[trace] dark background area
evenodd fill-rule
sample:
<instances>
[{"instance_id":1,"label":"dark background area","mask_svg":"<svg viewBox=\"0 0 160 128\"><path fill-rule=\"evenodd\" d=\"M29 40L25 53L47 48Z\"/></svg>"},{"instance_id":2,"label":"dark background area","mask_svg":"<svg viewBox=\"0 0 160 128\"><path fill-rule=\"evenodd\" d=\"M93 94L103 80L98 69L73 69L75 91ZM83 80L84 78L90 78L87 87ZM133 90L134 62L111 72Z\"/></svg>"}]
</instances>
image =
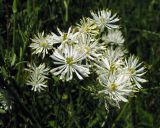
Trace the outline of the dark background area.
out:
<instances>
[{"instance_id":1,"label":"dark background area","mask_svg":"<svg viewBox=\"0 0 160 128\"><path fill-rule=\"evenodd\" d=\"M160 0L63 0L28 0L24 1L20 0L0 0L0 65L1 69L0 74L0 91L3 95L0 99L6 100L8 106L12 105L12 109L6 111L0 110L0 127L5 128L63 128L100 128L104 122L104 128L160 128ZM143 84L143 89L134 97L129 100L129 103L121 104L121 109L113 108L108 112L105 110L104 106L99 104L97 99L95 99L86 91L77 86L92 84L88 79L75 86L76 82L68 83L66 87L54 79L54 85L50 85L46 92L38 93L31 92L29 87L25 85L25 79L24 68L27 64L23 61L31 61L31 53L28 47L31 42L30 38L38 32L44 31L48 33L52 31L56 33L57 27L65 31L72 25L72 26L76 25L82 17L91 17L90 12L92 10L106 9L106 7L110 9L120 17L120 21L121 29L126 40L125 42L125 46L131 54L134 54L140 58L140 60L144 62L148 71L146 75L147 83Z\"/></svg>"}]
</instances>

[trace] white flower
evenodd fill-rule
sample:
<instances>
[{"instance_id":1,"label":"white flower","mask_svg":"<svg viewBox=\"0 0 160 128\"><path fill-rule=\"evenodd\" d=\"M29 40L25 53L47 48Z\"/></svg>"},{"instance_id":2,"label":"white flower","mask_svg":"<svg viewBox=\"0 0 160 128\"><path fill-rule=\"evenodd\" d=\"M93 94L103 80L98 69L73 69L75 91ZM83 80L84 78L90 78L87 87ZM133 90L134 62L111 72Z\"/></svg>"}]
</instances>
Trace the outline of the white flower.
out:
<instances>
[{"instance_id":1,"label":"white flower","mask_svg":"<svg viewBox=\"0 0 160 128\"><path fill-rule=\"evenodd\" d=\"M44 36L44 32L40 33L38 33L37 37L36 35L34 39L30 39L34 42L29 46L34 50L33 54L39 54L37 55L43 54L42 58L44 58L47 53L48 55L48 51L52 49L53 47L53 42L50 41L50 36L48 35L49 36Z\"/></svg>"},{"instance_id":2,"label":"white flower","mask_svg":"<svg viewBox=\"0 0 160 128\"><path fill-rule=\"evenodd\" d=\"M78 52L76 48L72 45L70 45L66 44L62 49L58 49L54 51L53 55L51 55L51 58L55 61L52 63L59 65L58 67L52 69L51 72L52 73L54 74L52 75L60 75L60 79L68 81L72 79L73 77L73 73L75 73L76 74L78 78L82 80L83 78L82 76L86 77L90 74L89 69L87 66L81 64L81 61L85 59L86 58L85 53L82 53Z\"/></svg>"},{"instance_id":3,"label":"white flower","mask_svg":"<svg viewBox=\"0 0 160 128\"><path fill-rule=\"evenodd\" d=\"M113 50L112 48L108 49L107 49L106 53L103 55L101 61L97 62L99 63L99 66L98 67L107 69L108 71L113 72L116 70L117 70L122 67L123 63L123 52L122 52L118 49Z\"/></svg>"},{"instance_id":4,"label":"white flower","mask_svg":"<svg viewBox=\"0 0 160 128\"><path fill-rule=\"evenodd\" d=\"M55 43L62 43L62 44L67 42L70 41L76 42L76 37L78 33L73 33L75 32L71 31L72 28L71 27L69 28L67 33L61 32L59 28L57 28L58 32L59 32L59 36L53 33L51 33L52 35L52 41Z\"/></svg>"},{"instance_id":5,"label":"white flower","mask_svg":"<svg viewBox=\"0 0 160 128\"><path fill-rule=\"evenodd\" d=\"M89 18L84 18L80 20L80 24L77 24L78 28L80 33L87 34L93 36L95 36L99 34L99 29L97 29L97 26L94 21Z\"/></svg>"},{"instance_id":6,"label":"white flower","mask_svg":"<svg viewBox=\"0 0 160 128\"><path fill-rule=\"evenodd\" d=\"M103 41L108 44L122 46L124 42L124 39L122 35L122 32L118 30L109 30L107 35L103 35L102 38Z\"/></svg>"},{"instance_id":7,"label":"white flower","mask_svg":"<svg viewBox=\"0 0 160 128\"><path fill-rule=\"evenodd\" d=\"M44 90L45 87L47 87L47 78L49 77L47 77L49 70L50 69L46 67L45 64L41 64L37 67L34 63L33 65L29 65L29 69L26 69L26 72L27 70L30 74L29 73L29 78L27 82L27 85L31 85L32 86L32 90L34 91L38 91L41 92L39 91Z\"/></svg>"},{"instance_id":8,"label":"white flower","mask_svg":"<svg viewBox=\"0 0 160 128\"><path fill-rule=\"evenodd\" d=\"M103 74L101 75L99 75L99 80L101 84L104 88L103 90L99 91L99 94L103 93L104 94L105 94L107 98L108 96L107 100L110 100L105 102L113 103L111 104L113 105L117 105L115 106L119 107L119 102L121 101L126 102L128 101L127 98L131 93L132 91L132 87L130 81L125 77L124 77L120 74L110 74L109 77L107 73L107 75Z\"/></svg>"},{"instance_id":9,"label":"white flower","mask_svg":"<svg viewBox=\"0 0 160 128\"><path fill-rule=\"evenodd\" d=\"M8 101L4 93L2 92L0 92L0 108L2 111L6 111L10 109L12 109L12 107L10 103Z\"/></svg>"},{"instance_id":10,"label":"white flower","mask_svg":"<svg viewBox=\"0 0 160 128\"><path fill-rule=\"evenodd\" d=\"M116 15L115 13L112 17L111 15L111 11L109 10L101 10L103 11L98 11L98 14L96 14L93 12L91 12L91 14L93 17L93 18L95 21L97 25L100 29L102 32L106 26L108 29L116 28L119 28L119 26L114 24L115 22L119 21L119 18L116 17Z\"/></svg>"},{"instance_id":11,"label":"white flower","mask_svg":"<svg viewBox=\"0 0 160 128\"><path fill-rule=\"evenodd\" d=\"M101 56L102 56L102 52L106 49L103 45L103 44L98 42L98 40L93 40L91 37L91 36L83 34L81 34L80 38L78 40L77 46L77 50L82 53L83 53L85 52L87 57L92 60L93 60L98 57Z\"/></svg>"},{"instance_id":12,"label":"white flower","mask_svg":"<svg viewBox=\"0 0 160 128\"><path fill-rule=\"evenodd\" d=\"M143 83L148 81L142 78L142 76L146 73L145 70L145 69L142 65L142 63L138 63L139 59L138 58L134 56L130 56L128 59L128 62L125 58L125 69L124 67L125 71L125 75L129 77L131 80L132 81L135 83L138 88L142 88L141 87L140 83Z\"/></svg>"}]
</instances>

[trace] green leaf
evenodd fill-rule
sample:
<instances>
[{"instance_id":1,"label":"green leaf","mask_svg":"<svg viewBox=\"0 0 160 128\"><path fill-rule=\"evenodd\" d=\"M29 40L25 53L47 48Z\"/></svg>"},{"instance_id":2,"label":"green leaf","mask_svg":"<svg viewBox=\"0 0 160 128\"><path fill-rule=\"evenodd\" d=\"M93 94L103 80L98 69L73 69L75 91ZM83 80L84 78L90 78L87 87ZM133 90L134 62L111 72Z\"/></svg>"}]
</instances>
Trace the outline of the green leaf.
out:
<instances>
[{"instance_id":1,"label":"green leaf","mask_svg":"<svg viewBox=\"0 0 160 128\"><path fill-rule=\"evenodd\" d=\"M56 122L54 121L49 121L49 126L53 128L57 127L56 126Z\"/></svg>"},{"instance_id":2,"label":"green leaf","mask_svg":"<svg viewBox=\"0 0 160 128\"><path fill-rule=\"evenodd\" d=\"M5 110L0 108L0 114L3 114L7 112Z\"/></svg>"},{"instance_id":3,"label":"green leaf","mask_svg":"<svg viewBox=\"0 0 160 128\"><path fill-rule=\"evenodd\" d=\"M59 77L53 76L51 77L53 78L55 82L59 82Z\"/></svg>"},{"instance_id":4,"label":"green leaf","mask_svg":"<svg viewBox=\"0 0 160 128\"><path fill-rule=\"evenodd\" d=\"M11 65L12 67L15 63L16 59L16 54L14 53L12 57Z\"/></svg>"},{"instance_id":5,"label":"green leaf","mask_svg":"<svg viewBox=\"0 0 160 128\"><path fill-rule=\"evenodd\" d=\"M3 77L6 78L8 77L8 74L5 68L3 67L1 67L1 72Z\"/></svg>"},{"instance_id":6,"label":"green leaf","mask_svg":"<svg viewBox=\"0 0 160 128\"><path fill-rule=\"evenodd\" d=\"M12 7L13 13L17 13L17 0L14 0L13 2L13 6Z\"/></svg>"}]
</instances>

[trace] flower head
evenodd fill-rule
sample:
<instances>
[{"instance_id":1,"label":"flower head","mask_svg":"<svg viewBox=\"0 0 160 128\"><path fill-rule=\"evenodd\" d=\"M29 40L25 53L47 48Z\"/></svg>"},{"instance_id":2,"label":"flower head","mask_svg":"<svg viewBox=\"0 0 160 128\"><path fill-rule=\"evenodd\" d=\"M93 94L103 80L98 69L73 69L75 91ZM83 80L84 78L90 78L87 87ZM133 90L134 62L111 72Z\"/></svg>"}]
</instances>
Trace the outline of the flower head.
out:
<instances>
[{"instance_id":1,"label":"flower head","mask_svg":"<svg viewBox=\"0 0 160 128\"><path fill-rule=\"evenodd\" d=\"M112 17L111 15L111 11L109 10L101 10L103 11L98 11L98 14L97 14L93 12L91 12L91 16L92 14L94 21L95 19L96 25L101 29L99 30L103 31L105 27L109 29L115 28L119 28L119 26L114 24L115 22L119 21L119 18L116 17L116 15L115 13Z\"/></svg>"},{"instance_id":2,"label":"flower head","mask_svg":"<svg viewBox=\"0 0 160 128\"><path fill-rule=\"evenodd\" d=\"M62 49L58 49L54 51L53 55L51 55L51 57L54 61L53 63L60 66L57 67L52 69L51 72L52 73L54 74L52 75L60 75L60 79L68 81L72 79L73 77L73 73L75 73L79 79L83 79L82 75L83 76L86 77L90 74L89 69L87 66L81 64L81 61L85 59L86 58L85 53L81 53L77 51L77 50L74 46L66 44Z\"/></svg>"},{"instance_id":3,"label":"flower head","mask_svg":"<svg viewBox=\"0 0 160 128\"><path fill-rule=\"evenodd\" d=\"M95 36L99 34L99 29L97 29L97 24L96 26L95 22L92 22L94 21L89 18L84 18L80 20L80 24L77 24L80 34L81 33L93 36Z\"/></svg>"},{"instance_id":4,"label":"flower head","mask_svg":"<svg viewBox=\"0 0 160 128\"><path fill-rule=\"evenodd\" d=\"M139 59L138 58L134 56L130 56L127 61L125 58L125 69L124 67L125 71L125 75L129 77L131 80L131 81L135 83L138 88L142 88L141 87L140 83L148 82L146 80L141 77L146 73L145 70L145 69L142 65L142 63L138 63L139 61Z\"/></svg>"},{"instance_id":5,"label":"flower head","mask_svg":"<svg viewBox=\"0 0 160 128\"><path fill-rule=\"evenodd\" d=\"M124 42L124 39L122 35L121 31L120 31L116 29L117 30L109 30L107 35L103 35L102 39L105 43L109 44L114 45L122 46Z\"/></svg>"},{"instance_id":6,"label":"flower head","mask_svg":"<svg viewBox=\"0 0 160 128\"><path fill-rule=\"evenodd\" d=\"M32 90L35 91L39 91L39 93L42 89L43 91L46 86L47 88L47 77L49 70L50 69L46 67L45 64L41 64L37 67L34 63L33 65L29 65L29 68L25 70L29 72L29 78L27 82L27 85L31 85L32 86Z\"/></svg>"},{"instance_id":7,"label":"flower head","mask_svg":"<svg viewBox=\"0 0 160 128\"><path fill-rule=\"evenodd\" d=\"M10 109L12 109L12 107L10 103L8 101L6 95L2 92L0 90L0 107L1 111L5 111L4 112Z\"/></svg>"},{"instance_id":8,"label":"flower head","mask_svg":"<svg viewBox=\"0 0 160 128\"><path fill-rule=\"evenodd\" d=\"M37 37L36 35L34 39L30 39L34 42L29 46L34 50L33 54L39 54L37 55L43 54L42 58L44 58L47 53L48 55L48 51L52 49L53 47L53 42L50 41L50 36L48 35L49 36L44 36L44 32L40 33L38 33Z\"/></svg>"},{"instance_id":9,"label":"flower head","mask_svg":"<svg viewBox=\"0 0 160 128\"><path fill-rule=\"evenodd\" d=\"M73 32L71 27L69 28L67 33L63 32L58 28L57 28L59 35L59 36L53 33L51 33L52 35L52 41L55 43L63 43L61 44L68 42L68 41L72 41L76 42L76 37L78 33L75 33Z\"/></svg>"},{"instance_id":10,"label":"flower head","mask_svg":"<svg viewBox=\"0 0 160 128\"><path fill-rule=\"evenodd\" d=\"M126 102L128 101L126 97L130 95L132 91L132 87L130 82L125 76L124 78L121 74L113 73L115 74L110 74L108 77L108 73L106 76L105 74L99 75L99 80L101 84L101 85L105 88L98 92L101 93L105 94L108 99L107 99L109 103L114 103L118 108L119 106L119 102L121 101Z\"/></svg>"},{"instance_id":11,"label":"flower head","mask_svg":"<svg viewBox=\"0 0 160 128\"><path fill-rule=\"evenodd\" d=\"M82 53L86 52L84 53L86 53L86 57L92 60L93 60L98 57L102 56L102 51L104 51L106 49L104 45L103 47L103 44L98 42L98 40L93 40L91 37L91 36L83 34L81 34L80 38L78 40L77 46L76 46L78 51Z\"/></svg>"},{"instance_id":12,"label":"flower head","mask_svg":"<svg viewBox=\"0 0 160 128\"><path fill-rule=\"evenodd\" d=\"M122 67L123 63L123 52L121 50L117 49L113 50L113 48L109 48L111 49L107 49L106 53L102 56L102 59L97 63L99 63L99 67L102 68L104 68L111 72L115 72L113 71L117 70Z\"/></svg>"}]
</instances>

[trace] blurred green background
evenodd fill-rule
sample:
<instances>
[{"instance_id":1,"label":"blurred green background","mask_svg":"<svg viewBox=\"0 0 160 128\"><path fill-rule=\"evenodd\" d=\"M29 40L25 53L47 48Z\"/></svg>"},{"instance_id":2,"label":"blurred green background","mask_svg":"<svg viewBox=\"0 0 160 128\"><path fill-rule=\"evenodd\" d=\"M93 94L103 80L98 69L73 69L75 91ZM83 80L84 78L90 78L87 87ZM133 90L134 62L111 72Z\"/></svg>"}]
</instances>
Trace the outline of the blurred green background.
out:
<instances>
[{"instance_id":1,"label":"blurred green background","mask_svg":"<svg viewBox=\"0 0 160 128\"><path fill-rule=\"evenodd\" d=\"M109 128L160 128L160 0L28 0L24 1L20 0L0 0L0 65L1 69L0 74L0 92L4 95L0 96L0 100L5 100L7 105L13 107L5 111L0 108L0 127L3 128L102 128L100 127ZM38 32L44 31L48 33L52 31L56 33L56 28L58 27L62 30L66 31L70 25L75 25L83 17L91 16L90 14L90 10L106 9L107 8L111 9L113 13L117 13L121 19L119 23L121 25L121 29L126 40L125 42L125 46L131 54L135 54L145 63L148 70L146 77L149 82L144 84L141 92L137 93L137 96L130 99L129 103L121 104L121 109L113 108L108 112L105 109L103 105L100 105L98 99L94 99L90 93L78 87L83 85L87 86L92 83L87 79L75 86L74 81L66 86L62 85L62 83L53 79L51 83L54 81L54 85L50 85L47 91L40 93L31 92L30 88L24 84L25 79L24 68L26 65L26 61L32 61L30 49L27 47L31 42L30 38Z\"/></svg>"}]
</instances>

